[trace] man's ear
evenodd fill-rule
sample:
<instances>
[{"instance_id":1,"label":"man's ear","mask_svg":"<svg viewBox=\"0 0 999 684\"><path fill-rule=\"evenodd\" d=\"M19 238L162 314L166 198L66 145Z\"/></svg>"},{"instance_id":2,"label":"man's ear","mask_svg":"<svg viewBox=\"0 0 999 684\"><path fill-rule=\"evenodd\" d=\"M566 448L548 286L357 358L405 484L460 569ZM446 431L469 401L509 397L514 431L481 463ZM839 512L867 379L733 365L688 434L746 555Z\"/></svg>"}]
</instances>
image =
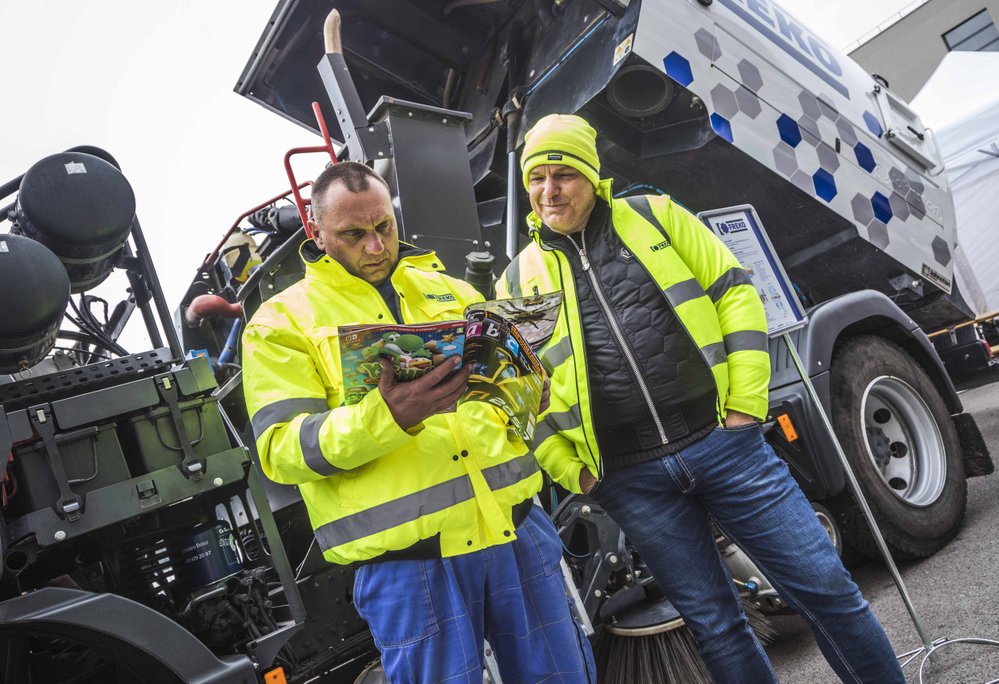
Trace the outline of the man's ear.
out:
<instances>
[{"instance_id":1,"label":"man's ear","mask_svg":"<svg viewBox=\"0 0 999 684\"><path fill-rule=\"evenodd\" d=\"M319 225L313 220L309 218L307 225L315 243L321 250L325 251L324 240Z\"/></svg>"}]
</instances>

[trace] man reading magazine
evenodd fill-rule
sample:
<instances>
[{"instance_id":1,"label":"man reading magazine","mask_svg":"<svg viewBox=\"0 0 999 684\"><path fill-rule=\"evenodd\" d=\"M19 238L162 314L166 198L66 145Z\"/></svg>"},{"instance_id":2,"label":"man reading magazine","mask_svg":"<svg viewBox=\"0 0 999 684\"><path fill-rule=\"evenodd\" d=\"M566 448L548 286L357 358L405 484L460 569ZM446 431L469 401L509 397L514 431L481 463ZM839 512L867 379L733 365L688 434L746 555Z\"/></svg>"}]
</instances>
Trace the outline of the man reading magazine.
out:
<instances>
[{"instance_id":1,"label":"man reading magazine","mask_svg":"<svg viewBox=\"0 0 999 684\"><path fill-rule=\"evenodd\" d=\"M595 679L590 647L570 612L559 567L563 548L549 517L531 501L542 485L541 470L522 437L508 429L508 414L484 401L455 402L465 394L473 363L456 370L459 358L445 359L424 375L406 382L397 381L390 360L380 355L378 384L355 404L346 403L337 338L341 325L360 323L425 324L462 318L465 307L482 299L470 285L444 275L436 254L399 243L390 193L383 179L361 163L341 162L323 172L312 187L313 235L301 248L306 277L263 303L249 324L243 338L245 396L263 472L274 481L298 485L326 560L356 566L353 604L368 623L390 681L463 681L483 678L483 636L490 640L503 680L514 682L583 682Z\"/></svg>"}]
</instances>

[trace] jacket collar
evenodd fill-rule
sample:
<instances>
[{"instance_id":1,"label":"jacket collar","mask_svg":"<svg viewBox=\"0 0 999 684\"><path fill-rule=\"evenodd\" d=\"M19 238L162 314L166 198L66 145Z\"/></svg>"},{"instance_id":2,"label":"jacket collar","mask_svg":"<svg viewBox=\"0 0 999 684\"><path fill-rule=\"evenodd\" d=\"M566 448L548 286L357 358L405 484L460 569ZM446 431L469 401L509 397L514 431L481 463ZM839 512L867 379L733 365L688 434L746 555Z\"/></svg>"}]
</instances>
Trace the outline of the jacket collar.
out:
<instances>
[{"instance_id":1,"label":"jacket collar","mask_svg":"<svg viewBox=\"0 0 999 684\"><path fill-rule=\"evenodd\" d=\"M307 239L299 246L299 254L305 266L305 277L340 287L357 287L369 284L365 281L351 274L338 262L327 255L317 247L313 240ZM399 257L395 268L390 276L393 281L409 268L427 272L442 272L446 269L434 251L421 248L399 241Z\"/></svg>"}]
</instances>

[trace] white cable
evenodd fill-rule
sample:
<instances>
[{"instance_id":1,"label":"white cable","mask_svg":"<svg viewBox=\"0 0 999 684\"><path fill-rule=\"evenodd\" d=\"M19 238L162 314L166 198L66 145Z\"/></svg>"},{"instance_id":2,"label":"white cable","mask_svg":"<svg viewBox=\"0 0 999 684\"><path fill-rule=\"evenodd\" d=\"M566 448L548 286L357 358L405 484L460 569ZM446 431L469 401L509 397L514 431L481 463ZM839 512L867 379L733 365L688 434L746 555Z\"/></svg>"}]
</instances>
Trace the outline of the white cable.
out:
<instances>
[{"instance_id":1,"label":"white cable","mask_svg":"<svg viewBox=\"0 0 999 684\"><path fill-rule=\"evenodd\" d=\"M297 582L312 549L315 544L316 540L314 535L306 553L298 567L296 568L295 579Z\"/></svg>"}]
</instances>

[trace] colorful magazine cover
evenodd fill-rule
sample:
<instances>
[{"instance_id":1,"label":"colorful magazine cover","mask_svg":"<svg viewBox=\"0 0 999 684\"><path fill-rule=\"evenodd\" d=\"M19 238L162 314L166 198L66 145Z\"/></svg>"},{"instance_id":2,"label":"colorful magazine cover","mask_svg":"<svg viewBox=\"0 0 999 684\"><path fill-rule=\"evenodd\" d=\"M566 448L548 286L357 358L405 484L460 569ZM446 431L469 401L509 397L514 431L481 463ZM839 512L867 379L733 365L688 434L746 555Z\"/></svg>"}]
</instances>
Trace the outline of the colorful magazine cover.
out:
<instances>
[{"instance_id":1,"label":"colorful magazine cover","mask_svg":"<svg viewBox=\"0 0 999 684\"><path fill-rule=\"evenodd\" d=\"M450 356L462 356L465 334L465 321L448 321L421 325L366 325L341 327L339 331L340 350L344 389L344 403L349 405L358 403L370 390L378 384L381 372L380 357L386 357L392 360L395 378L400 381L409 381L421 377Z\"/></svg>"},{"instance_id":2,"label":"colorful magazine cover","mask_svg":"<svg viewBox=\"0 0 999 684\"><path fill-rule=\"evenodd\" d=\"M527 442L532 439L546 374L534 350L540 348L552 335L561 307L562 293L554 293L523 298L490 301L472 305L465 310L465 320L412 325L395 324L342 326L338 332L344 388L344 404L349 405L359 403L367 393L378 384L381 372L380 357L389 358L393 364L395 378L400 381L411 381L423 376L450 356L461 356L462 364L471 363L473 367L468 390L459 403L476 400L491 403L507 414L512 428Z\"/></svg>"},{"instance_id":3,"label":"colorful magazine cover","mask_svg":"<svg viewBox=\"0 0 999 684\"><path fill-rule=\"evenodd\" d=\"M520 334L536 352L551 338L560 313L563 296L561 291L542 295L487 301L470 305L465 311L466 319L470 311L483 310L498 314L515 326Z\"/></svg>"},{"instance_id":4,"label":"colorful magazine cover","mask_svg":"<svg viewBox=\"0 0 999 684\"><path fill-rule=\"evenodd\" d=\"M459 403L476 400L490 403L506 412L511 426L526 443L532 440L546 374L539 360L516 326L496 313L479 309L468 312L463 362L472 364L472 373L469 380L469 389Z\"/></svg>"}]
</instances>

